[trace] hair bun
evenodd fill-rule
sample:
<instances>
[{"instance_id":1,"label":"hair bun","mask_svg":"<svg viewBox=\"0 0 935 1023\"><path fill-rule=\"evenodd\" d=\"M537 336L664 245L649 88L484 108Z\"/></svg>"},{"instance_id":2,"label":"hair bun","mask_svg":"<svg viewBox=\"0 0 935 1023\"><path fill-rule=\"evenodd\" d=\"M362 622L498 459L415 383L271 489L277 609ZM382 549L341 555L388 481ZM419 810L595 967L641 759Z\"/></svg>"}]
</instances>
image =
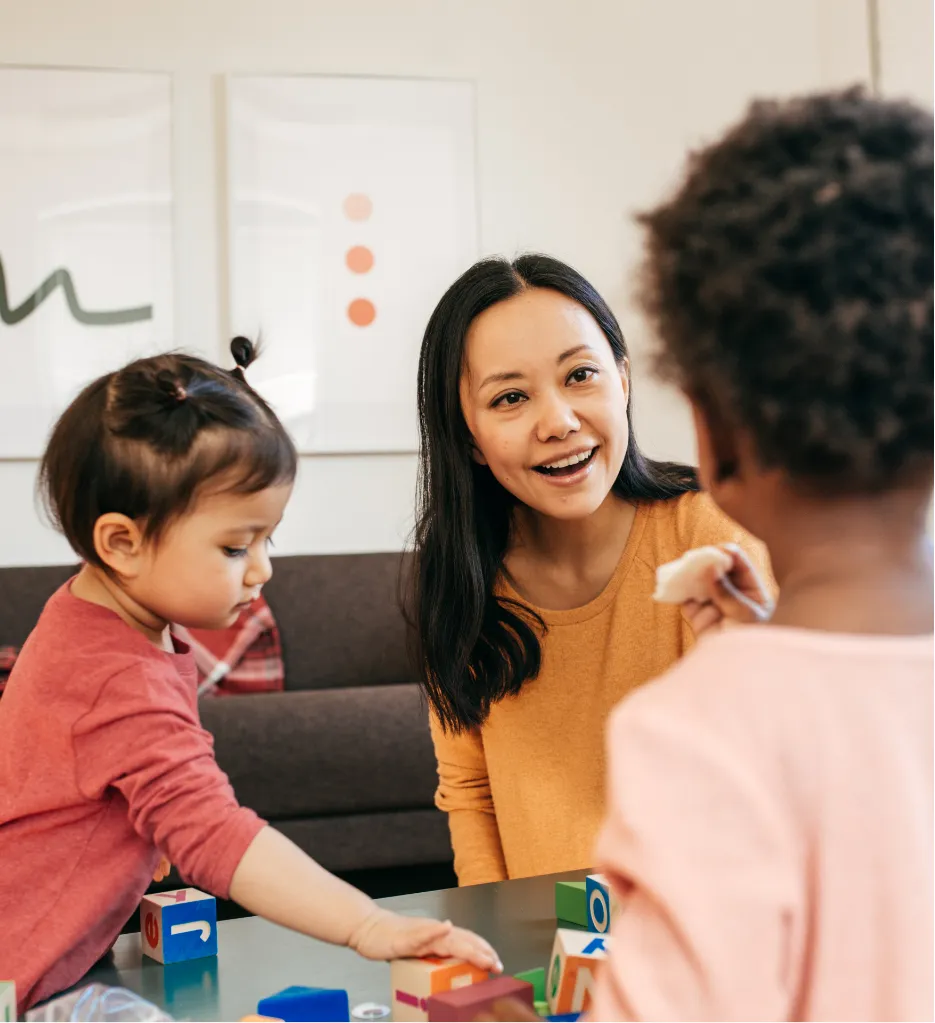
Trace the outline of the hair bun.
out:
<instances>
[{"instance_id":1,"label":"hair bun","mask_svg":"<svg viewBox=\"0 0 935 1023\"><path fill-rule=\"evenodd\" d=\"M175 373L167 369L161 369L154 375L154 382L161 393L174 405L179 404L186 400L188 396L185 388Z\"/></svg>"},{"instance_id":2,"label":"hair bun","mask_svg":"<svg viewBox=\"0 0 935 1023\"><path fill-rule=\"evenodd\" d=\"M231 342L230 347L231 353L238 369L242 372L248 368L255 360L258 354L257 347L251 340L243 336L235 336Z\"/></svg>"}]
</instances>

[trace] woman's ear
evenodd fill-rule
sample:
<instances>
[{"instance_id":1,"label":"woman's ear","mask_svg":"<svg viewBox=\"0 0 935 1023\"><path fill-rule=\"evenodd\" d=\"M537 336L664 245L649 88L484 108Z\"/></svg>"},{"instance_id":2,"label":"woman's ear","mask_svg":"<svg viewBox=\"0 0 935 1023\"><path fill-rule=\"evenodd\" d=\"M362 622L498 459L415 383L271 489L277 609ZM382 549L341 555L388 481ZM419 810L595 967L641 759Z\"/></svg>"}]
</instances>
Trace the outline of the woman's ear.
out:
<instances>
[{"instance_id":1,"label":"woman's ear","mask_svg":"<svg viewBox=\"0 0 935 1023\"><path fill-rule=\"evenodd\" d=\"M629 371L630 366L629 359L625 357L618 363L618 369L620 374L626 401L629 401L630 380Z\"/></svg>"},{"instance_id":2,"label":"woman's ear","mask_svg":"<svg viewBox=\"0 0 935 1023\"><path fill-rule=\"evenodd\" d=\"M138 524L127 516L119 513L106 513L96 520L93 532L93 541L95 550L102 563L116 574L125 578L133 578L138 575L142 564L143 534Z\"/></svg>"},{"instance_id":3,"label":"woman's ear","mask_svg":"<svg viewBox=\"0 0 935 1023\"><path fill-rule=\"evenodd\" d=\"M470 451L472 459L477 463L485 466L488 464L485 457L472 438L469 442L470 446Z\"/></svg>"}]
</instances>

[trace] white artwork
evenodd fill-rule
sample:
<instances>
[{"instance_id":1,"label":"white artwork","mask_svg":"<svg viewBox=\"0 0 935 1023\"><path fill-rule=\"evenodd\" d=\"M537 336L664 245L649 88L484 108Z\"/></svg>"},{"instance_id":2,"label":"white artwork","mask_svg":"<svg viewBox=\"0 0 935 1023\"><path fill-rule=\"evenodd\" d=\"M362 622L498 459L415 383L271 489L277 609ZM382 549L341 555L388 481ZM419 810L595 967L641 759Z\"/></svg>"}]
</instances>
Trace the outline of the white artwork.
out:
<instances>
[{"instance_id":1,"label":"white artwork","mask_svg":"<svg viewBox=\"0 0 935 1023\"><path fill-rule=\"evenodd\" d=\"M417 448L416 374L420 341L430 313L445 290L477 255L473 86L465 82L333 77L236 77L229 78L230 303L233 332L261 338L266 350L249 377L282 416L303 452L412 451Z\"/></svg>"},{"instance_id":2,"label":"white artwork","mask_svg":"<svg viewBox=\"0 0 935 1023\"><path fill-rule=\"evenodd\" d=\"M3 385L0 395L0 458L39 456L54 420L83 385L134 357L173 347L171 131L171 85L165 75L71 70L0 68L0 361Z\"/></svg>"}]
</instances>

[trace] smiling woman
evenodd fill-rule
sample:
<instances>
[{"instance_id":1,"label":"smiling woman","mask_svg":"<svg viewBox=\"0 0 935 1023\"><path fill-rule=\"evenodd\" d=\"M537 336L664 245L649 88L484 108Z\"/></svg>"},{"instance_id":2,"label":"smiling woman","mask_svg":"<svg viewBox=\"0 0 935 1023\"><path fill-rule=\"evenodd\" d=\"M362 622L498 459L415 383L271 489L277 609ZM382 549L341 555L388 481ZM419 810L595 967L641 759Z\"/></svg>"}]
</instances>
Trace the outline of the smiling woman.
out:
<instances>
[{"instance_id":1,"label":"smiling woman","mask_svg":"<svg viewBox=\"0 0 935 1023\"><path fill-rule=\"evenodd\" d=\"M655 568L697 546L737 542L762 565L763 549L701 495L693 468L646 459L633 436L631 374L625 340L615 317L595 289L571 267L544 255L526 255L512 263L497 258L479 262L454 283L433 312L423 342L418 376L422 452L413 603L417 653L430 706L439 771L438 806L448 812L458 878L463 885L589 866L603 807L603 730L609 711L626 693L667 669L695 639L677 608L653 603Z\"/></svg>"}]
</instances>

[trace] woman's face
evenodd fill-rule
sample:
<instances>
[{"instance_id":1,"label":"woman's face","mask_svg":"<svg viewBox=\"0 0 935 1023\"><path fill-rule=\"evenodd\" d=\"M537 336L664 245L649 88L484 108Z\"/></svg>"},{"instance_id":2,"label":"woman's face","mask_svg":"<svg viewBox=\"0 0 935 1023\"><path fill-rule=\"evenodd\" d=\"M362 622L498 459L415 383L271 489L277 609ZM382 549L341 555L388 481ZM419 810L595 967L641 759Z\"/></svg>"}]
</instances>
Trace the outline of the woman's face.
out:
<instances>
[{"instance_id":1,"label":"woman's face","mask_svg":"<svg viewBox=\"0 0 935 1023\"><path fill-rule=\"evenodd\" d=\"M522 503L545 516L575 520L592 514L605 500L621 468L628 443L628 366L617 366L608 340L590 313L572 299L550 289L533 288L493 306L476 317L467 334L460 393L463 415L474 440L476 460L488 466L497 480Z\"/></svg>"}]
</instances>

